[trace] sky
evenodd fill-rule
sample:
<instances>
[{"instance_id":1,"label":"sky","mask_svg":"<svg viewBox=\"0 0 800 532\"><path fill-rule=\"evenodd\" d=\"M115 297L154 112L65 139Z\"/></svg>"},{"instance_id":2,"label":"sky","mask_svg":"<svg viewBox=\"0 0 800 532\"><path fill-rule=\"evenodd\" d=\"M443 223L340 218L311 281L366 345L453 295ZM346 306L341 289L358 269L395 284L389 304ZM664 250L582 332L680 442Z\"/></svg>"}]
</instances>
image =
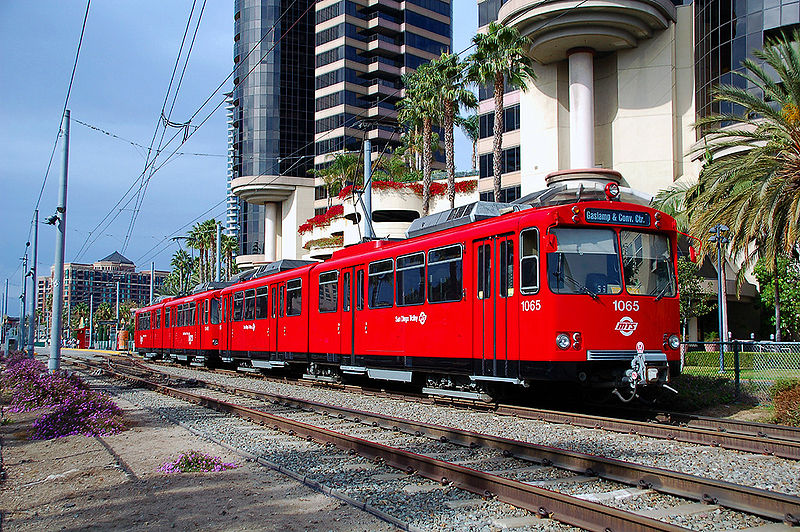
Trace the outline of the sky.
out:
<instances>
[{"instance_id":1,"label":"sky","mask_svg":"<svg viewBox=\"0 0 800 532\"><path fill-rule=\"evenodd\" d=\"M133 211L133 202L120 211L112 209L145 170L145 150L154 136L193 1L189 0L150 1L95 0L91 4L68 107L71 113L65 261L91 263L119 250L140 269L149 269L152 260L158 269L168 270L170 258L179 245L169 237L184 234L195 222L214 217L224 221L227 136L224 105L212 112L233 87L229 75L233 67L233 0L207 2L170 120L185 123L210 96L210 102L191 120L194 125L204 121L178 149L182 134L160 156L158 167L176 148L178 152L151 178L126 250L122 249ZM5 291L5 280L9 279L9 315L18 316L22 277L21 260L31 233L33 213L44 181L40 205L38 275L48 275L54 261L55 229L42 221L55 212L63 163L63 143L60 138L48 173L48 163L56 141L87 2L75 0L3 0L0 4L0 240L0 298ZM477 9L473 0L454 0L454 51L465 50L477 29ZM471 168L471 145L459 130L456 134L456 166L460 171ZM109 212L119 215L111 225L94 230ZM202 3L197 1L190 38ZM165 141L178 130L169 129Z\"/></svg>"}]
</instances>

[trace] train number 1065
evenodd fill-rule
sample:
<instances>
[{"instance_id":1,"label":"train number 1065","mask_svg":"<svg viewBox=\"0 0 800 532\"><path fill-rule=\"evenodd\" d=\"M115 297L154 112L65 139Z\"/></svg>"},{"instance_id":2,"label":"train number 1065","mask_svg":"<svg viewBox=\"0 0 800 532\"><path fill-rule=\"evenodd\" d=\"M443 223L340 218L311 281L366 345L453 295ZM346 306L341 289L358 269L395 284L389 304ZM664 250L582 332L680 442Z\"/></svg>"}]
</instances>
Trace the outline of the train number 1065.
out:
<instances>
[{"instance_id":1,"label":"train number 1065","mask_svg":"<svg viewBox=\"0 0 800 532\"><path fill-rule=\"evenodd\" d=\"M639 301L614 301L613 304L615 308L615 311L628 312L634 312L639 311Z\"/></svg>"},{"instance_id":2,"label":"train number 1065","mask_svg":"<svg viewBox=\"0 0 800 532\"><path fill-rule=\"evenodd\" d=\"M525 312L533 311L537 311L541 310L541 300L525 300L521 301L522 309Z\"/></svg>"}]
</instances>

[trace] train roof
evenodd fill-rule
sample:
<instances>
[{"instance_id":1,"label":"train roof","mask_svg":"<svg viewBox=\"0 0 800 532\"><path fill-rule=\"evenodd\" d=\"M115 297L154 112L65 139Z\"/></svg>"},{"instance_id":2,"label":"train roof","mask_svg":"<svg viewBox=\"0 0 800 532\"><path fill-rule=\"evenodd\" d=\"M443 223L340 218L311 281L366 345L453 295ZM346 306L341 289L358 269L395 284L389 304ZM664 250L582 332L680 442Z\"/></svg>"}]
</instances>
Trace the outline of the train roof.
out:
<instances>
[{"instance_id":1,"label":"train roof","mask_svg":"<svg viewBox=\"0 0 800 532\"><path fill-rule=\"evenodd\" d=\"M477 221L496 217L506 213L515 212L532 208L528 205L480 201L433 214L413 220L407 231L407 237L411 238L445 230L451 228L466 225Z\"/></svg>"}]
</instances>

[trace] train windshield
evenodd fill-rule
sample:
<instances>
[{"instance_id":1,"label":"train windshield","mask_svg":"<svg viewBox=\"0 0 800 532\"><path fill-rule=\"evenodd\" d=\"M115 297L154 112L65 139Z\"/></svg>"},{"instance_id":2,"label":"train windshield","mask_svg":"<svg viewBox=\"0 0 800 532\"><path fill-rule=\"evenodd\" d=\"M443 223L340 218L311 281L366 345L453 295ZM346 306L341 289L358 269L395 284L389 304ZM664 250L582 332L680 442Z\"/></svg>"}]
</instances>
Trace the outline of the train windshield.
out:
<instances>
[{"instance_id":1,"label":"train windshield","mask_svg":"<svg viewBox=\"0 0 800 532\"><path fill-rule=\"evenodd\" d=\"M587 294L594 297L600 294L619 294L622 290L622 285L616 235L614 231L609 229L554 228L550 231L557 236L558 251L547 254L548 283L552 292L558 294Z\"/></svg>"},{"instance_id":2,"label":"train windshield","mask_svg":"<svg viewBox=\"0 0 800 532\"><path fill-rule=\"evenodd\" d=\"M641 295L654 296L658 299L665 297L673 297L676 293L676 284L672 265L671 248L667 236L631 231L620 231L620 238L623 262L623 268L627 293L634 295Z\"/></svg>"}]
</instances>

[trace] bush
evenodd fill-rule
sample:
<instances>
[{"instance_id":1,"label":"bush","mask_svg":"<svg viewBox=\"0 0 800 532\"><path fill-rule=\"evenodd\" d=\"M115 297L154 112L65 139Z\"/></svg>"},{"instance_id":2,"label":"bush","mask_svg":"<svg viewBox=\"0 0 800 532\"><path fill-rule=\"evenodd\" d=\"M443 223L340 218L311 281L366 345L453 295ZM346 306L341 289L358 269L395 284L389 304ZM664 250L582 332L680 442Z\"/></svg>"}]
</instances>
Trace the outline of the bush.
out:
<instances>
[{"instance_id":1,"label":"bush","mask_svg":"<svg viewBox=\"0 0 800 532\"><path fill-rule=\"evenodd\" d=\"M224 463L221 458L212 456L195 450L191 450L183 453L173 462L167 462L160 466L158 470L165 473L194 472L216 472L239 467L234 463Z\"/></svg>"},{"instance_id":2,"label":"bush","mask_svg":"<svg viewBox=\"0 0 800 532\"><path fill-rule=\"evenodd\" d=\"M784 388L777 392L774 400L775 414L774 422L794 426L800 426L800 382L795 381L792 386Z\"/></svg>"},{"instance_id":3,"label":"bush","mask_svg":"<svg viewBox=\"0 0 800 532\"><path fill-rule=\"evenodd\" d=\"M33 422L34 439L48 439L80 434L91 436L99 435L103 436L121 432L124 428L122 410L106 395L89 390L77 390L58 404L51 410Z\"/></svg>"},{"instance_id":4,"label":"bush","mask_svg":"<svg viewBox=\"0 0 800 532\"><path fill-rule=\"evenodd\" d=\"M47 410L33 422L34 439L48 439L76 434L97 435L107 435L121 431L124 427L122 412L106 395L91 390L87 384L77 376L62 373L50 374L44 364L33 359L12 356L7 359L6 367L2 374L3 386L11 393L10 410L16 412L25 412L41 409Z\"/></svg>"},{"instance_id":5,"label":"bush","mask_svg":"<svg viewBox=\"0 0 800 532\"><path fill-rule=\"evenodd\" d=\"M782 393L800 385L800 380L796 379L782 379L777 381L770 387L769 394L773 401Z\"/></svg>"}]
</instances>

